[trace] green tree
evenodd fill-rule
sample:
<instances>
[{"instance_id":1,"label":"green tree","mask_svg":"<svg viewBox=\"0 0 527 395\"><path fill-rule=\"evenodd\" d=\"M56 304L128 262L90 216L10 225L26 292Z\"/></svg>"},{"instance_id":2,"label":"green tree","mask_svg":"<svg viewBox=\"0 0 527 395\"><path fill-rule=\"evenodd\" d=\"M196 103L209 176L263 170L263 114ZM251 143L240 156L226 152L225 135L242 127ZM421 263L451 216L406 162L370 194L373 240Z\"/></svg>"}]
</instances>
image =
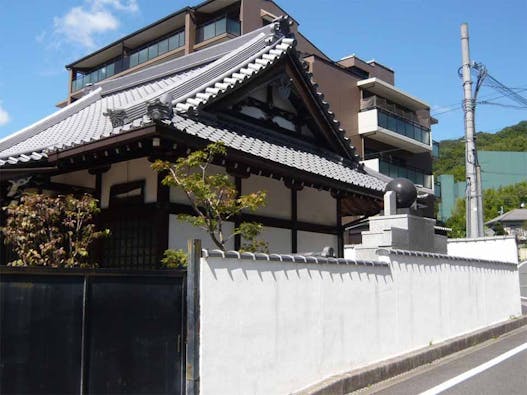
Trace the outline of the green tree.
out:
<instances>
[{"instance_id":1,"label":"green tree","mask_svg":"<svg viewBox=\"0 0 527 395\"><path fill-rule=\"evenodd\" d=\"M515 125L507 127L496 133L490 133L480 132L476 134L478 150L485 151L506 151L527 152L527 121L523 121ZM434 174L436 178L440 175L445 174L453 174L456 181L464 181L466 177L465 172L465 149L464 138L449 140L444 140L440 142L440 148L439 158L434 161Z\"/></svg>"},{"instance_id":2,"label":"green tree","mask_svg":"<svg viewBox=\"0 0 527 395\"><path fill-rule=\"evenodd\" d=\"M179 215L179 218L206 231L215 245L225 252L227 242L239 234L248 242L242 248L251 251L267 249L267 244L256 239L263 228L261 224L250 222L244 222L234 229L231 234L227 234L225 228L225 222L233 220L245 210L253 211L265 205L266 193L262 191L239 196L235 186L227 174L210 174L210 167L215 160L226 155L226 147L220 143L209 144L205 149L192 152L188 156L179 158L175 163L158 160L151 166L154 170L168 174L162 180L163 185L180 188L186 195L195 215Z\"/></svg>"},{"instance_id":3,"label":"green tree","mask_svg":"<svg viewBox=\"0 0 527 395\"><path fill-rule=\"evenodd\" d=\"M527 202L527 181L506 186L496 189L487 189L483 193L484 223L500 215L502 208L504 213L511 210L521 207L521 203ZM451 237L456 238L465 237L466 232L465 217L465 199L458 199L454 210L451 217L446 222L447 227L452 228ZM498 228L495 229L499 234L502 229Z\"/></svg>"}]
</instances>

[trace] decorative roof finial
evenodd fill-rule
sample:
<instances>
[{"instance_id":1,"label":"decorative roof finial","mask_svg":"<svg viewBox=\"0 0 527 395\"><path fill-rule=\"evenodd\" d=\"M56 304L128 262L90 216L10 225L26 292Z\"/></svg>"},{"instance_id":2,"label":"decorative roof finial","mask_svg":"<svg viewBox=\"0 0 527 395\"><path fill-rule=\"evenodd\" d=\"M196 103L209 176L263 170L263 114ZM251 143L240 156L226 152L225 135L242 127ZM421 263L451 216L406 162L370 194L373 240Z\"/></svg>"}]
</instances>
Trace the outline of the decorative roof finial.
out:
<instances>
[{"instance_id":1,"label":"decorative roof finial","mask_svg":"<svg viewBox=\"0 0 527 395\"><path fill-rule=\"evenodd\" d=\"M127 115L125 111L126 110L119 109L115 110L109 109L102 115L109 117L113 127L115 128L124 126Z\"/></svg>"},{"instance_id":2,"label":"decorative roof finial","mask_svg":"<svg viewBox=\"0 0 527 395\"><path fill-rule=\"evenodd\" d=\"M172 119L173 114L172 107L168 98L162 97L146 103L147 107L147 114L151 119L155 121L168 120Z\"/></svg>"}]
</instances>

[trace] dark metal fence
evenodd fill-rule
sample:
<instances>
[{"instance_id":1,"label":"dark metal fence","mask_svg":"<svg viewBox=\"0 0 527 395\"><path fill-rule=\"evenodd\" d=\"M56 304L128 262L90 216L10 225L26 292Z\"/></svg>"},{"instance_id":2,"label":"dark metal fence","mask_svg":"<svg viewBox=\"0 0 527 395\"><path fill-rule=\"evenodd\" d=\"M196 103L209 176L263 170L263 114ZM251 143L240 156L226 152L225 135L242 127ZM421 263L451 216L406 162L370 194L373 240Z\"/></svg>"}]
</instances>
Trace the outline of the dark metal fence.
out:
<instances>
[{"instance_id":1,"label":"dark metal fence","mask_svg":"<svg viewBox=\"0 0 527 395\"><path fill-rule=\"evenodd\" d=\"M175 271L144 273L126 273L103 270L89 271L70 271L23 269L0 267L0 394L98 394L105 393L182 394L184 386L184 304L185 298L184 273Z\"/></svg>"}]
</instances>

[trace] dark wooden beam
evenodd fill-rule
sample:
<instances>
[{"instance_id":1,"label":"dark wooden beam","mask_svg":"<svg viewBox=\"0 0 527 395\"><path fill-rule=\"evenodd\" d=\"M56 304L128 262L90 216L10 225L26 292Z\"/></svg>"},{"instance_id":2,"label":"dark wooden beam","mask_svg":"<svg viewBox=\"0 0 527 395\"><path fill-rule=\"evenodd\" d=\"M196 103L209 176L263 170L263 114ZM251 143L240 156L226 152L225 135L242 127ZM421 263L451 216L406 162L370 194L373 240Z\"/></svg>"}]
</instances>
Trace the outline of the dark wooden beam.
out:
<instances>
[{"instance_id":1,"label":"dark wooden beam","mask_svg":"<svg viewBox=\"0 0 527 395\"><path fill-rule=\"evenodd\" d=\"M273 227L287 229L293 229L293 222L289 219L282 219L265 216L244 213L240 216L241 221L256 222L268 227ZM336 235L337 231L336 227L332 225L325 225L307 222L296 221L296 226L297 230L310 232ZM187 205L178 203L170 203L170 208L169 210L170 214L187 214L194 215L195 213L191 207Z\"/></svg>"},{"instance_id":2,"label":"dark wooden beam","mask_svg":"<svg viewBox=\"0 0 527 395\"><path fill-rule=\"evenodd\" d=\"M49 181L39 185L39 188L56 192L61 193L80 193L85 194L83 193L94 195L96 189L82 186L79 186L62 183L53 182Z\"/></svg>"},{"instance_id":3,"label":"dark wooden beam","mask_svg":"<svg viewBox=\"0 0 527 395\"><path fill-rule=\"evenodd\" d=\"M342 225L342 201L340 196L336 196L336 217L338 233L337 236L337 257L344 257L344 229Z\"/></svg>"},{"instance_id":4,"label":"dark wooden beam","mask_svg":"<svg viewBox=\"0 0 527 395\"><path fill-rule=\"evenodd\" d=\"M242 191L242 178L240 177L235 177L235 183L237 194L237 198L241 197ZM241 235L237 234L234 238L234 249L238 252L241 248ZM236 217L234 223L234 225L236 228L240 226L241 222L241 218L240 217Z\"/></svg>"},{"instance_id":5,"label":"dark wooden beam","mask_svg":"<svg viewBox=\"0 0 527 395\"><path fill-rule=\"evenodd\" d=\"M291 239L291 253L298 253L298 190L294 189L291 189L291 220L292 224Z\"/></svg>"},{"instance_id":6,"label":"dark wooden beam","mask_svg":"<svg viewBox=\"0 0 527 395\"><path fill-rule=\"evenodd\" d=\"M169 249L169 217L170 191L170 187L163 184L162 182L166 175L163 171L162 172L157 173L157 204L156 219L157 245L157 255L162 258L165 250Z\"/></svg>"}]
</instances>

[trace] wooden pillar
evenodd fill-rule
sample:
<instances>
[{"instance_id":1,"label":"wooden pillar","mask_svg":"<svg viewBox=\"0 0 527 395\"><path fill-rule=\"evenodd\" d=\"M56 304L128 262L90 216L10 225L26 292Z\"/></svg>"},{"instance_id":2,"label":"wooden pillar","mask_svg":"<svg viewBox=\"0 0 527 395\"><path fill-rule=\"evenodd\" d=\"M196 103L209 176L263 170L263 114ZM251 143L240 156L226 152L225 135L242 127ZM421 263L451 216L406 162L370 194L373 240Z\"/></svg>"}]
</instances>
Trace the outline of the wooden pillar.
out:
<instances>
[{"instance_id":1,"label":"wooden pillar","mask_svg":"<svg viewBox=\"0 0 527 395\"><path fill-rule=\"evenodd\" d=\"M185 55L186 55L194 51L194 47L196 38L196 27L194 15L192 10L188 10L185 15Z\"/></svg>"},{"instance_id":2,"label":"wooden pillar","mask_svg":"<svg viewBox=\"0 0 527 395\"><path fill-rule=\"evenodd\" d=\"M157 194L156 217L157 248L157 255L160 260L163 256L165 250L169 248L169 222L170 216L169 212L170 198L170 188L162 184L162 180L164 179L165 175L162 171L157 174Z\"/></svg>"},{"instance_id":3,"label":"wooden pillar","mask_svg":"<svg viewBox=\"0 0 527 395\"><path fill-rule=\"evenodd\" d=\"M337 236L337 257L344 258L344 230L342 222L342 197L339 193L336 198L336 220L338 233Z\"/></svg>"},{"instance_id":4,"label":"wooden pillar","mask_svg":"<svg viewBox=\"0 0 527 395\"><path fill-rule=\"evenodd\" d=\"M298 253L298 193L297 189L293 188L291 190L291 219L292 223L291 236L291 253Z\"/></svg>"},{"instance_id":5,"label":"wooden pillar","mask_svg":"<svg viewBox=\"0 0 527 395\"><path fill-rule=\"evenodd\" d=\"M242 178L240 177L235 177L235 183L237 194L237 198L241 197L242 191ZM241 248L241 235L237 234L234 238L234 250L239 251ZM241 222L241 221L240 217L236 217L234 221L234 227L236 228L240 226Z\"/></svg>"},{"instance_id":6,"label":"wooden pillar","mask_svg":"<svg viewBox=\"0 0 527 395\"><path fill-rule=\"evenodd\" d=\"M106 165L100 167L89 169L88 173L95 176L95 188L94 197L98 202L97 204L99 208L101 208L102 200L102 186L103 174L110 169L111 165ZM102 265L105 263L102 261L103 257L104 239L97 239L93 244L93 249L94 261ZM105 224L101 220L101 219L98 215L95 219L96 226L100 229L105 229Z\"/></svg>"}]
</instances>

